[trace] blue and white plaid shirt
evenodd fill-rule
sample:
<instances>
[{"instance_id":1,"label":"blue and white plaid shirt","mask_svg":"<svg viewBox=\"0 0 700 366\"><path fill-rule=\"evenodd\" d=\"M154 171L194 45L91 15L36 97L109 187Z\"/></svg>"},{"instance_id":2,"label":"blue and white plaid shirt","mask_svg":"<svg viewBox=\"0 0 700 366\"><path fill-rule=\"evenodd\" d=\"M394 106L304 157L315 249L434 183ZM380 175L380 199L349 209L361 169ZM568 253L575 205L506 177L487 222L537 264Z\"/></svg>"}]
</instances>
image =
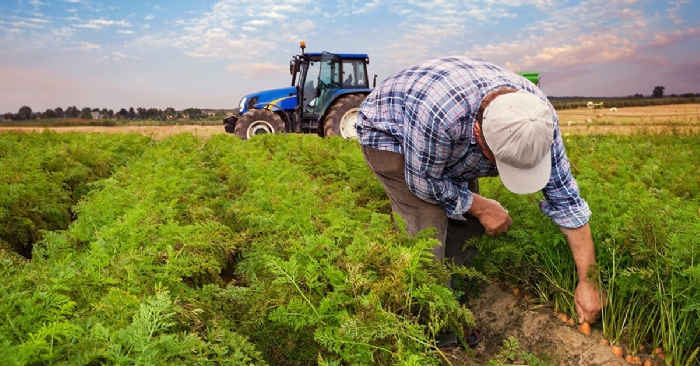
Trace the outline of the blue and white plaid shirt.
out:
<instances>
[{"instance_id":1,"label":"blue and white plaid shirt","mask_svg":"<svg viewBox=\"0 0 700 366\"><path fill-rule=\"evenodd\" d=\"M546 201L540 201L540 209L558 225L567 228L578 228L587 223L591 214L588 204L580 197L579 189L572 175L559 128L558 116L546 97L537 87L522 76L482 60L459 57L448 57L428 61L390 76L364 100L359 109L357 131L360 144L377 149L405 154L405 176L408 187L419 198L445 207L448 217L463 220L462 215L470 209L474 198L466 182L472 178L498 175L497 166L483 155L472 132L480 102L489 93L503 86L526 90L539 97L549 105L555 124L552 152L552 168L550 180L543 190Z\"/></svg>"}]
</instances>

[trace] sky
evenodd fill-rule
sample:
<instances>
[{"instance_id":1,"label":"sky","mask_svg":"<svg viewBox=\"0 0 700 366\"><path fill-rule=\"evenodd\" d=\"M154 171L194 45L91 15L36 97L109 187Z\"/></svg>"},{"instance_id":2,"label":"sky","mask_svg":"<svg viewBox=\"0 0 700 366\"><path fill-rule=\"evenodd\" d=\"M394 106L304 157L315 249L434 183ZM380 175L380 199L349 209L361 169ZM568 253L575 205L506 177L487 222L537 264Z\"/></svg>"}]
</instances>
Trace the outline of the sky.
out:
<instances>
[{"instance_id":1,"label":"sky","mask_svg":"<svg viewBox=\"0 0 700 366\"><path fill-rule=\"evenodd\" d=\"M244 95L261 90L290 86L289 60L300 52L299 41L306 41L306 52L367 53L370 59L369 74L378 74L377 82L402 69L435 57L456 56L478 57L511 70L541 72L541 88L548 96L582 96L595 97L626 96L638 93L650 96L655 86L665 86L665 94L700 93L700 0L619 0L560 1L548 0L326 0L188 0L105 1L89 0L0 0L0 113L16 113L24 104L36 111L70 106L113 109L128 108L174 108L233 109Z\"/></svg>"}]
</instances>

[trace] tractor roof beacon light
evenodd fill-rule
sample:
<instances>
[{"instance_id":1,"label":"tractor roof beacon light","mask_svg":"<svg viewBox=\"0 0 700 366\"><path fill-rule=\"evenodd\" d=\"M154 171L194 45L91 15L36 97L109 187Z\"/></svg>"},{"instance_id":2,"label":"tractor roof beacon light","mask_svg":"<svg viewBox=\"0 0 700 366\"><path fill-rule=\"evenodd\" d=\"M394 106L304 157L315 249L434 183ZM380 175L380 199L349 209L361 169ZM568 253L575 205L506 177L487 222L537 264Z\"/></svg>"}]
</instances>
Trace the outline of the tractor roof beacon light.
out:
<instances>
[{"instance_id":1,"label":"tractor roof beacon light","mask_svg":"<svg viewBox=\"0 0 700 366\"><path fill-rule=\"evenodd\" d=\"M306 47L305 41L301 41L300 43L300 47L302 52L303 55L304 53L304 51Z\"/></svg>"}]
</instances>

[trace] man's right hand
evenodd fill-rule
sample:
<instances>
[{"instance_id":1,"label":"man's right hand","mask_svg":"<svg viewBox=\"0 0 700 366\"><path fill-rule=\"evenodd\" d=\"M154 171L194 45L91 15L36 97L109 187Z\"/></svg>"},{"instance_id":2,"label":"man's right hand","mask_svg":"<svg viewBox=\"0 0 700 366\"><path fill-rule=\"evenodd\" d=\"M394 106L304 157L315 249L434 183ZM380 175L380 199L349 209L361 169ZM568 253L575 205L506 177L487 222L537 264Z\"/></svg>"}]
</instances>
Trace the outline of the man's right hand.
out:
<instances>
[{"instance_id":1,"label":"man's right hand","mask_svg":"<svg viewBox=\"0 0 700 366\"><path fill-rule=\"evenodd\" d=\"M471 215L477 218L484 227L487 234L490 235L496 235L507 232L513 222L508 213L508 211L503 208L500 203L494 200L486 198L477 194L473 194L473 202L471 207L467 212Z\"/></svg>"}]
</instances>

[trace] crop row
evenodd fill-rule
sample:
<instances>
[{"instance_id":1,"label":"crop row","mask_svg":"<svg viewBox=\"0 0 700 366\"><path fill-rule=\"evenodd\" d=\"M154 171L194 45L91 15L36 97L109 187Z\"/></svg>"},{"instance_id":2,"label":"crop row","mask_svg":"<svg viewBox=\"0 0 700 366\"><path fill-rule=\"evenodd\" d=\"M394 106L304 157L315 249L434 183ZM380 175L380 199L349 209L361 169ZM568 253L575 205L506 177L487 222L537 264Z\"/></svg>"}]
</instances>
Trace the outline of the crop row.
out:
<instances>
[{"instance_id":1,"label":"crop row","mask_svg":"<svg viewBox=\"0 0 700 366\"><path fill-rule=\"evenodd\" d=\"M19 222L31 239L16 243L8 224L0 237L0 311L5 316L0 325L0 358L11 364L156 364L213 362L220 364L329 364L440 364L433 335L445 328L459 329L474 322L471 314L444 285L453 273L482 278L473 269L447 268L431 260L429 231L414 238L395 232L386 195L365 164L356 142L297 135L264 136L244 142L222 135L203 141L186 133L158 141L132 135L0 134L0 158L3 164L0 189L14 193L0 203L3 222ZM599 261L600 283L610 294L603 320L605 337L620 344L662 346L671 365L692 364L700 330L699 218L700 194L698 136L574 137L566 143L576 178L593 211L592 221ZM571 280L574 269L563 236L537 209L538 195L513 196L495 179L483 179L483 193L502 202L516 220L511 232L498 238L482 237L471 243L481 249L475 265L484 275L501 277L532 292L559 311L573 313Z\"/></svg>"},{"instance_id":2,"label":"crop row","mask_svg":"<svg viewBox=\"0 0 700 366\"><path fill-rule=\"evenodd\" d=\"M220 135L205 142L186 134L159 141L132 141L146 147L107 178L95 182L73 209L75 219L66 230L44 231L33 245L32 260L18 256L7 246L0 251L0 311L6 316L0 324L0 358L11 364L159 364L216 362L222 364L307 364L311 359L333 365L342 362L356 364L437 363L432 335L450 322L456 329L471 321L471 316L443 285L450 272L431 260L428 249L435 241L395 234L387 210L387 201L380 187L370 174L353 143L300 136L277 136L246 142ZM93 137L73 136L79 146ZM53 145L37 137L36 142L46 147ZM37 168L35 175L50 174Z\"/></svg>"},{"instance_id":3,"label":"crop row","mask_svg":"<svg viewBox=\"0 0 700 366\"><path fill-rule=\"evenodd\" d=\"M598 283L608 294L601 321L603 334L612 345L623 346L634 356L642 345L649 351L661 347L668 365L700 365L698 354L700 346L700 234L700 176L697 163L700 159L700 136L669 135L605 136L572 137L567 142L567 151L575 177L593 213L591 222L598 261ZM514 285L523 286L542 302L552 304L556 310L575 317L573 297L576 282L575 269L565 238L554 225L544 225L536 203L543 198L540 194L521 196L510 194L495 178L481 182L485 194L497 198L511 212L515 222L511 231L499 238L482 238L475 243L485 255L480 258L478 265L482 272L500 277Z\"/></svg>"}]
</instances>

